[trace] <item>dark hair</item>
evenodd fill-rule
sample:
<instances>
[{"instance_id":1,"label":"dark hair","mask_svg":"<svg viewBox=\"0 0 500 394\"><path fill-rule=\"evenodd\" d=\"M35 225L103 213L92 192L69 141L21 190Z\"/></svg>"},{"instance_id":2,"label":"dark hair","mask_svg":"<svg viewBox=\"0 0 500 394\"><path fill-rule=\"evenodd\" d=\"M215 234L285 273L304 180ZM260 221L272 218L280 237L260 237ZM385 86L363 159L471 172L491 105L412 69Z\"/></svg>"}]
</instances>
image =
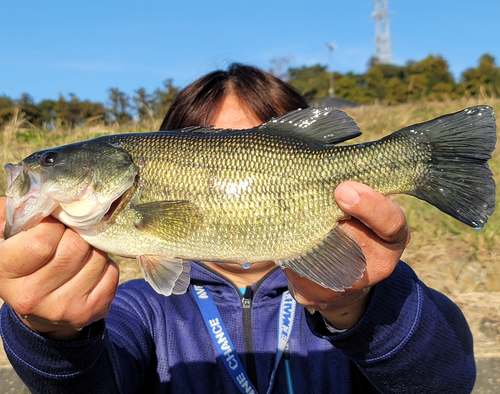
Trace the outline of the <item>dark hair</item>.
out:
<instances>
[{"instance_id":1,"label":"dark hair","mask_svg":"<svg viewBox=\"0 0 500 394\"><path fill-rule=\"evenodd\" d=\"M179 92L173 101L161 125L159 130L172 130L190 126L210 125L210 123L215 117L224 97L229 93L234 93L242 105L246 106L251 111L263 122L275 117L296 109L308 107L306 99L291 86L274 76L255 67L234 63L229 66L228 71L218 70L210 73L200 78Z\"/></svg>"}]
</instances>

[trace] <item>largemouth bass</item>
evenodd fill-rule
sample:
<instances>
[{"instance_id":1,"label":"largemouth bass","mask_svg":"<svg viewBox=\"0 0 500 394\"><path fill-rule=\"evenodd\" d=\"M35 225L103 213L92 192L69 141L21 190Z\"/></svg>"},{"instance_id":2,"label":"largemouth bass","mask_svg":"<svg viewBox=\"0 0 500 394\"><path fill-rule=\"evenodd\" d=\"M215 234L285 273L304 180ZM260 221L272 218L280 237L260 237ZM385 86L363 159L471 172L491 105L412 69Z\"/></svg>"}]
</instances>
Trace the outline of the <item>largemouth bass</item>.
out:
<instances>
[{"instance_id":1,"label":"largemouth bass","mask_svg":"<svg viewBox=\"0 0 500 394\"><path fill-rule=\"evenodd\" d=\"M492 107L478 106L399 130L377 141L352 145L338 145L362 134L353 119L340 111L326 108L297 110L248 130L216 130L210 127L191 127L176 131L112 135L33 153L18 164L5 164L8 180L6 238L38 224L45 216L52 215L76 231L90 244L107 252L138 259L145 277L155 290L164 295L184 293L189 283L190 260L247 264L262 261L271 261L334 291L343 291L362 277L366 265L364 256L355 239L337 224L347 216L336 204L333 194L336 186L346 180L363 182L383 194L404 193L423 199L467 225L477 228L484 227L495 206L495 184L487 163L496 144L496 125Z\"/></svg>"}]
</instances>

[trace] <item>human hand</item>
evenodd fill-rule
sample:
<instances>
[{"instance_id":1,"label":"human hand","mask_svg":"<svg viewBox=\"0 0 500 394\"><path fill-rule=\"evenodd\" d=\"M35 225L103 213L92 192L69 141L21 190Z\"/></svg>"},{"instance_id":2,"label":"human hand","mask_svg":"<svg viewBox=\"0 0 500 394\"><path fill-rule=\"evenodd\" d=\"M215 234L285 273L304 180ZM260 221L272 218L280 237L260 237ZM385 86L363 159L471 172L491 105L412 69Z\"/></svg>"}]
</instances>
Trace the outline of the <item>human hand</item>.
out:
<instances>
[{"instance_id":1,"label":"human hand","mask_svg":"<svg viewBox=\"0 0 500 394\"><path fill-rule=\"evenodd\" d=\"M0 296L17 314L28 327L45 336L55 339L68 340L77 338L81 329L85 326L106 316L116 292L119 274L118 266L103 252L93 248L76 233L51 217L45 218L39 225L5 240L3 236L6 214L5 210L6 198L0 198Z\"/></svg>"},{"instance_id":2,"label":"human hand","mask_svg":"<svg viewBox=\"0 0 500 394\"><path fill-rule=\"evenodd\" d=\"M363 277L349 289L344 292L337 292L321 287L308 279L299 276L287 268L285 272L289 279L289 287L294 298L311 312L317 309L331 324L340 329L350 328L358 321L366 309L368 302L369 288L391 275L410 239L410 230L405 216L400 207L384 196L376 192L368 186L354 182L348 181L339 185L334 193L338 206L353 217L349 220L342 221L340 225L356 238L364 253L367 264Z\"/></svg>"}]
</instances>

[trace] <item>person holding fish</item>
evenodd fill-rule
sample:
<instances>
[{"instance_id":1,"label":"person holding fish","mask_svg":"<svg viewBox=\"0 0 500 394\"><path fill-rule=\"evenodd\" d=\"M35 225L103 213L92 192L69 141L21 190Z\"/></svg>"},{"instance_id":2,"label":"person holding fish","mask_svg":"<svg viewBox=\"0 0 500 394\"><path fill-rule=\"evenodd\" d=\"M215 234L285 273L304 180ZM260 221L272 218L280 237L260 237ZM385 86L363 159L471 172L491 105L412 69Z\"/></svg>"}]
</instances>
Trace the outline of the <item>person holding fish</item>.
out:
<instances>
[{"instance_id":1,"label":"person holding fish","mask_svg":"<svg viewBox=\"0 0 500 394\"><path fill-rule=\"evenodd\" d=\"M34 153L18 165L6 164L9 186L6 199L0 199L0 226L5 225L5 237L0 243L0 297L6 301L0 313L0 330L9 359L32 392L112 392L235 393L369 392L470 393L476 377L471 332L459 308L445 296L425 286L400 258L411 236L403 211L383 195L402 191L425 200L470 226L483 227L494 206L494 185L487 163L497 137L491 107L476 107L403 129L377 142L348 146L338 145L359 135L359 129L345 113L329 109L312 109L293 88L269 74L252 67L234 64L226 71L215 71L197 80L177 95L161 127L162 132L112 136ZM138 258L145 278L118 285L118 268L106 253Z\"/></svg>"}]
</instances>

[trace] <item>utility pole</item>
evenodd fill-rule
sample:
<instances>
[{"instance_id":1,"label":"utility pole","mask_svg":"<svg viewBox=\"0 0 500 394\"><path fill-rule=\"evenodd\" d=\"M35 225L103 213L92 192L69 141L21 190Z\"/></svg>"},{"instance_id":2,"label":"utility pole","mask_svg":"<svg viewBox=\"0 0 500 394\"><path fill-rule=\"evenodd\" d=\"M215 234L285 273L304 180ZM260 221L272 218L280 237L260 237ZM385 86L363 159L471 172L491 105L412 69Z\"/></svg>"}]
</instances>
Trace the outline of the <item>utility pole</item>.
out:
<instances>
[{"instance_id":1,"label":"utility pole","mask_svg":"<svg viewBox=\"0 0 500 394\"><path fill-rule=\"evenodd\" d=\"M332 43L326 43L325 45L326 47L329 52L329 61L330 71L329 75L330 79L329 96L332 98L336 97L335 96L334 88L333 69L333 52L336 48L336 45Z\"/></svg>"},{"instance_id":2,"label":"utility pole","mask_svg":"<svg viewBox=\"0 0 500 394\"><path fill-rule=\"evenodd\" d=\"M376 26L375 25L376 40L376 57L379 63L387 64L391 64L391 57L390 34L389 29L388 6L388 0L375 0L375 9L371 16L375 18Z\"/></svg>"}]
</instances>

